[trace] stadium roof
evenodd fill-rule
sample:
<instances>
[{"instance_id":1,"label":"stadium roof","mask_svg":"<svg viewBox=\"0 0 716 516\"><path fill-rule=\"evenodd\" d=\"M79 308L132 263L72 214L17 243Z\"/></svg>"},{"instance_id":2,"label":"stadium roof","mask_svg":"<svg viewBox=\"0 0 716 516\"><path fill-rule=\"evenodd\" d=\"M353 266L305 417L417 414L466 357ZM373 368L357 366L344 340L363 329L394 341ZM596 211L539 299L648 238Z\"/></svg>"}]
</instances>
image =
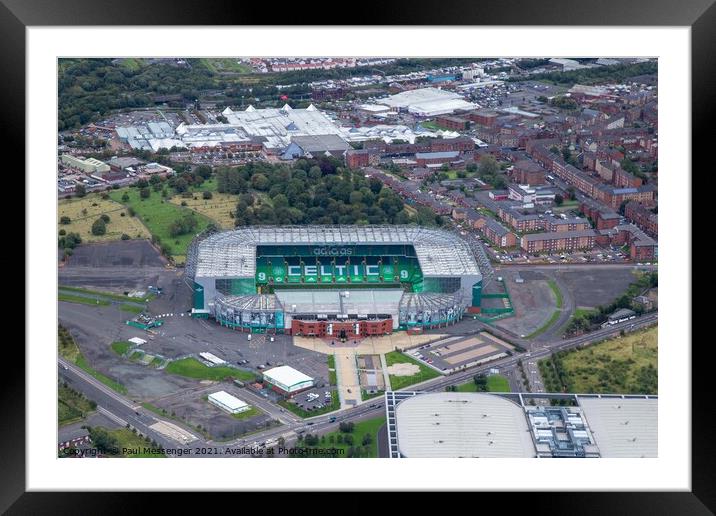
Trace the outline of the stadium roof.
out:
<instances>
[{"instance_id":1,"label":"stadium roof","mask_svg":"<svg viewBox=\"0 0 716 516\"><path fill-rule=\"evenodd\" d=\"M399 403L396 409L398 447L402 456L429 458L477 457L536 457L536 452L523 408L506 398L490 394L445 392L420 394Z\"/></svg>"},{"instance_id":2,"label":"stadium roof","mask_svg":"<svg viewBox=\"0 0 716 516\"><path fill-rule=\"evenodd\" d=\"M412 226L355 225L351 226L313 226L255 226L217 233L206 238L198 243L195 260L191 267L194 271L194 277L253 277L255 273L256 246L290 244L317 245L398 244L413 245L424 275L437 276L478 275L480 271L467 243L456 235L445 231Z\"/></svg>"},{"instance_id":3,"label":"stadium roof","mask_svg":"<svg viewBox=\"0 0 716 516\"><path fill-rule=\"evenodd\" d=\"M264 371L262 375L272 383L276 383L290 387L304 382L313 381L313 378L289 366L280 366Z\"/></svg>"},{"instance_id":4,"label":"stadium roof","mask_svg":"<svg viewBox=\"0 0 716 516\"><path fill-rule=\"evenodd\" d=\"M579 402L603 458L627 458L658 457L658 399L654 398L643 399L639 398L595 398L579 396Z\"/></svg>"}]
</instances>

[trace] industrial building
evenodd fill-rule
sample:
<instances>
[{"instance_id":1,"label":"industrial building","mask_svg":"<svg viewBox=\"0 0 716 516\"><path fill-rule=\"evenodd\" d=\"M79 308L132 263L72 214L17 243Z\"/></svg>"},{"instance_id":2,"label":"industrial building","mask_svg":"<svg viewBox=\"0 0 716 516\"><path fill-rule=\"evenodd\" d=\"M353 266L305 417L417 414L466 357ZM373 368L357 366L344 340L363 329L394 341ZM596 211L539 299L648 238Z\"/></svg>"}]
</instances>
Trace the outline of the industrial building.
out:
<instances>
[{"instance_id":1,"label":"industrial building","mask_svg":"<svg viewBox=\"0 0 716 516\"><path fill-rule=\"evenodd\" d=\"M241 400L224 391L219 391L208 395L208 401L212 404L231 414L237 414L249 410L251 407Z\"/></svg>"},{"instance_id":2,"label":"industrial building","mask_svg":"<svg viewBox=\"0 0 716 516\"><path fill-rule=\"evenodd\" d=\"M476 104L466 101L461 95L457 93L436 88L422 88L403 92L375 101L379 104L386 105L393 108L401 109L418 116L425 117L429 117L454 113L456 111L469 111L478 108Z\"/></svg>"},{"instance_id":3,"label":"industrial building","mask_svg":"<svg viewBox=\"0 0 716 516\"><path fill-rule=\"evenodd\" d=\"M291 396L297 393L310 388L314 386L314 379L303 373L289 366L280 366L264 371L263 375L264 382L270 386L274 390L284 395Z\"/></svg>"},{"instance_id":4,"label":"industrial building","mask_svg":"<svg viewBox=\"0 0 716 516\"><path fill-rule=\"evenodd\" d=\"M517 457L562 458L638 458L658 456L658 397L649 395L536 393L482 393L397 391L385 393L389 452L390 458ZM562 399L562 405L530 404L536 400L544 400Z\"/></svg>"},{"instance_id":5,"label":"industrial building","mask_svg":"<svg viewBox=\"0 0 716 516\"><path fill-rule=\"evenodd\" d=\"M71 156L73 155L63 154L60 158L61 163L67 167L81 171L88 174L95 174L109 172L110 166L103 162L94 158L86 158Z\"/></svg>"},{"instance_id":6,"label":"industrial building","mask_svg":"<svg viewBox=\"0 0 716 516\"><path fill-rule=\"evenodd\" d=\"M284 333L313 336L331 336L342 339L385 334L399 329L416 330L454 323L467 311L480 311L482 284L482 276L468 244L455 233L412 226L263 226L199 235L189 248L185 277L194 291L194 306L192 312L195 317L211 317L224 326L244 331Z\"/></svg>"}]
</instances>

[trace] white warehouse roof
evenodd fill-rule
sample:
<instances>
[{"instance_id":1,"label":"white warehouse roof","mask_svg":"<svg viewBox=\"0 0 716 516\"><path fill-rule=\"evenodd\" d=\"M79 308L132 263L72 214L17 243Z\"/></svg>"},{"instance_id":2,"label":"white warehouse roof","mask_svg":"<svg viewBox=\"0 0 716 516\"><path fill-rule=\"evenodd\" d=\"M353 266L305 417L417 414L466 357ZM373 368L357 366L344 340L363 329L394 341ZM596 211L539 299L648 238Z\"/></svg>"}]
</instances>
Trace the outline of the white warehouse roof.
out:
<instances>
[{"instance_id":1,"label":"white warehouse roof","mask_svg":"<svg viewBox=\"0 0 716 516\"><path fill-rule=\"evenodd\" d=\"M378 103L394 107L407 108L409 112L425 116L432 116L442 114L452 113L456 110L466 110L477 109L477 105L464 100L460 94L436 88L423 88L403 92L396 94L384 99L378 99Z\"/></svg>"},{"instance_id":2,"label":"white warehouse roof","mask_svg":"<svg viewBox=\"0 0 716 516\"><path fill-rule=\"evenodd\" d=\"M213 401L233 412L240 411L248 406L248 404L241 400L224 391L219 391L208 395L208 399Z\"/></svg>"},{"instance_id":3,"label":"white warehouse roof","mask_svg":"<svg viewBox=\"0 0 716 516\"><path fill-rule=\"evenodd\" d=\"M263 376L271 382L289 387L306 382L312 382L313 378L289 366L278 366L263 372Z\"/></svg>"},{"instance_id":4,"label":"white warehouse roof","mask_svg":"<svg viewBox=\"0 0 716 516\"><path fill-rule=\"evenodd\" d=\"M419 394L400 402L396 408L397 433L398 447L401 455L411 458L495 457L501 458L516 457L536 457L536 452L523 409L517 404L505 398L493 394L444 392Z\"/></svg>"},{"instance_id":5,"label":"white warehouse roof","mask_svg":"<svg viewBox=\"0 0 716 516\"><path fill-rule=\"evenodd\" d=\"M585 397L579 396L579 403L601 453L602 458L627 458L658 457L658 398L617 398L609 397L599 398Z\"/></svg>"}]
</instances>

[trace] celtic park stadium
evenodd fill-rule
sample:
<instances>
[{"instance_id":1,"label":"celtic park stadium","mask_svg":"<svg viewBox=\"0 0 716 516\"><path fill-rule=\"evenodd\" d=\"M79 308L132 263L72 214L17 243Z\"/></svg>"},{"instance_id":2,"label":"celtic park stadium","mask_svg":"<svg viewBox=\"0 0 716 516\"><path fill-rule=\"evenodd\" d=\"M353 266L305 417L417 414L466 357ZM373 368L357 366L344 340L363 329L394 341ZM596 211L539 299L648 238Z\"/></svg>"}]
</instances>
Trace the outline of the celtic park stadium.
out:
<instances>
[{"instance_id":1,"label":"celtic park stadium","mask_svg":"<svg viewBox=\"0 0 716 516\"><path fill-rule=\"evenodd\" d=\"M410 226L258 226L198 235L192 243L187 256L186 279L193 290L193 317L214 318L220 324L237 330L347 339L387 334L400 329L416 334L424 329L453 324L467 312L480 312L482 275L469 245L458 235L448 231Z\"/></svg>"}]
</instances>

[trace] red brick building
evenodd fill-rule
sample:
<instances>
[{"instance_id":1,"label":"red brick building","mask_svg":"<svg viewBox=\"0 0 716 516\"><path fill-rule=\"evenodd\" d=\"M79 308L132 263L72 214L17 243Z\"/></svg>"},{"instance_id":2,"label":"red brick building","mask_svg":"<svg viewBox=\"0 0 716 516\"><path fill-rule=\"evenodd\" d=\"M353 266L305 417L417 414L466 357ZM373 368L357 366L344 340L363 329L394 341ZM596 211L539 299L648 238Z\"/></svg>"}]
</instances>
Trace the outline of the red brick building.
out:
<instances>
[{"instance_id":1,"label":"red brick building","mask_svg":"<svg viewBox=\"0 0 716 516\"><path fill-rule=\"evenodd\" d=\"M654 236L658 236L658 216L647 207L635 201L630 201L625 206L625 210L624 214L626 218L649 235Z\"/></svg>"},{"instance_id":2,"label":"red brick building","mask_svg":"<svg viewBox=\"0 0 716 516\"><path fill-rule=\"evenodd\" d=\"M393 322L392 318L388 318L377 320L344 320L340 321L334 320L303 320L293 319L290 331L291 335L323 337L330 336L349 339L357 338L361 338L373 335L386 335L392 333L393 329Z\"/></svg>"},{"instance_id":3,"label":"red brick building","mask_svg":"<svg viewBox=\"0 0 716 516\"><path fill-rule=\"evenodd\" d=\"M370 156L368 150L348 150L345 154L345 159L347 167L353 169L369 166L370 162Z\"/></svg>"},{"instance_id":4,"label":"red brick building","mask_svg":"<svg viewBox=\"0 0 716 516\"><path fill-rule=\"evenodd\" d=\"M542 185L546 183L545 178L546 170L536 163L529 160L520 160L514 164L512 172L512 179L519 184L538 185Z\"/></svg>"},{"instance_id":5,"label":"red brick building","mask_svg":"<svg viewBox=\"0 0 716 516\"><path fill-rule=\"evenodd\" d=\"M438 116L435 121L436 125L442 128L454 131L462 131L469 130L470 126L470 121L466 119L458 117L450 116Z\"/></svg>"},{"instance_id":6,"label":"red brick building","mask_svg":"<svg viewBox=\"0 0 716 516\"><path fill-rule=\"evenodd\" d=\"M596 233L591 230L539 233L524 235L521 240L521 245L522 249L530 253L550 253L562 251L573 251L583 249L593 249L595 242Z\"/></svg>"}]
</instances>

